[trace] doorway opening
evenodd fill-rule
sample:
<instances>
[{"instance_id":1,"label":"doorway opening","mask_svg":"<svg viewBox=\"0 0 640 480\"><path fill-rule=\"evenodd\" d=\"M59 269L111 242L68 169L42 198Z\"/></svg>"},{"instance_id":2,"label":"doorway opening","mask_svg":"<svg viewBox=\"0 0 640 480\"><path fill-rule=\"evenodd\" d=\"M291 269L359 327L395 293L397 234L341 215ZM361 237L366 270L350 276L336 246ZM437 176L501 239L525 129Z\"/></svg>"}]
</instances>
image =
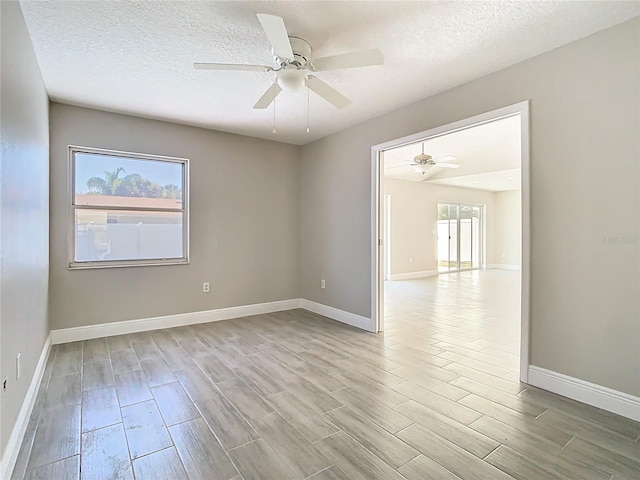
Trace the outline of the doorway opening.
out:
<instances>
[{"instance_id":1,"label":"doorway opening","mask_svg":"<svg viewBox=\"0 0 640 480\"><path fill-rule=\"evenodd\" d=\"M527 382L529 356L529 142L528 101L372 147L372 316L377 332L385 331L385 287L392 296L404 290L407 296L395 304L403 307L394 311L392 301L387 312L393 334L400 331L399 325L412 329L416 326L404 319L426 317L459 319L460 323L436 324L441 330L438 341L445 349L444 358L460 355L463 347L481 351L480 345L491 344L493 332L503 332L506 340L494 353L497 367L502 359L511 359L511 368L505 378ZM501 158L500 145L490 145L491 130L511 128L510 157L518 156L519 166L508 165ZM476 344L462 345L456 341L456 331L470 338L473 331L480 332ZM416 313L407 313L407 299L416 302ZM460 138L475 145L452 148ZM496 288L508 290L508 299L495 294ZM492 155L481 155L483 147L494 148ZM509 317L509 323L499 320L502 314ZM403 319L397 323L399 310ZM469 353L470 358L483 354ZM479 329L465 327L482 325Z\"/></svg>"}]
</instances>

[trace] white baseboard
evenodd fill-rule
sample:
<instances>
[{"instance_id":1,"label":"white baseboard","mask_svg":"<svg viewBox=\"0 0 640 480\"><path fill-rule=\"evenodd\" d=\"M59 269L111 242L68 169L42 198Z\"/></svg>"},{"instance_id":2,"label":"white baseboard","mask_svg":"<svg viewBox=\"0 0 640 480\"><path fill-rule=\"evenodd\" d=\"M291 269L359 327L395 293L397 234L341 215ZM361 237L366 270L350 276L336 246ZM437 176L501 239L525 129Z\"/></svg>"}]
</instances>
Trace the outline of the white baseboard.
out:
<instances>
[{"instance_id":1,"label":"white baseboard","mask_svg":"<svg viewBox=\"0 0 640 480\"><path fill-rule=\"evenodd\" d=\"M142 319L124 321L71 328L52 330L51 335L52 344L57 344L103 337L154 330L223 320L293 309L301 307L301 299L290 299L280 301L224 308L212 310L186 313Z\"/></svg>"},{"instance_id":2,"label":"white baseboard","mask_svg":"<svg viewBox=\"0 0 640 480\"><path fill-rule=\"evenodd\" d=\"M367 331L375 332L375 325L371 318L369 318L348 312L332 307L305 299L301 299L300 306L302 308L310 311L333 319Z\"/></svg>"},{"instance_id":3,"label":"white baseboard","mask_svg":"<svg viewBox=\"0 0 640 480\"><path fill-rule=\"evenodd\" d=\"M602 386L542 368L531 365L528 370L528 383L532 385L552 392L634 420L640 422L640 398Z\"/></svg>"},{"instance_id":4,"label":"white baseboard","mask_svg":"<svg viewBox=\"0 0 640 480\"><path fill-rule=\"evenodd\" d=\"M405 273L395 274L390 274L390 281L413 279L434 276L439 274L438 270L429 270L427 271L421 271Z\"/></svg>"},{"instance_id":5,"label":"white baseboard","mask_svg":"<svg viewBox=\"0 0 640 480\"><path fill-rule=\"evenodd\" d=\"M486 267L488 269L498 269L509 270L520 271L521 269L521 265L511 264L487 264Z\"/></svg>"},{"instance_id":6,"label":"white baseboard","mask_svg":"<svg viewBox=\"0 0 640 480\"><path fill-rule=\"evenodd\" d=\"M46 340L32 378L24 400L6 446L0 462L0 479L4 480L8 480L11 475L16 462L35 402L41 381L43 377L48 357L51 347L51 335Z\"/></svg>"}]
</instances>

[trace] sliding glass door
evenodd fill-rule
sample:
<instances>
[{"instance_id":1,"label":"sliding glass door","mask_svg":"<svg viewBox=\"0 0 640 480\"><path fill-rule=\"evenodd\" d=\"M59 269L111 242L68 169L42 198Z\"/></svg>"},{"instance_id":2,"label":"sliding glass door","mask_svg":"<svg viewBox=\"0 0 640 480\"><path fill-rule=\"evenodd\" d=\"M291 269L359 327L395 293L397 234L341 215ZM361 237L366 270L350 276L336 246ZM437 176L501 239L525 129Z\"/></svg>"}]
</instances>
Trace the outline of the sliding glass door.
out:
<instances>
[{"instance_id":1,"label":"sliding glass door","mask_svg":"<svg viewBox=\"0 0 640 480\"><path fill-rule=\"evenodd\" d=\"M437 251L439 272L445 272L476 269L482 266L482 239L481 206L468 204L438 204Z\"/></svg>"},{"instance_id":2,"label":"sliding glass door","mask_svg":"<svg viewBox=\"0 0 640 480\"><path fill-rule=\"evenodd\" d=\"M458 269L458 252L457 248L458 230L458 206L449 204L438 204L437 250L438 260L438 272L447 272Z\"/></svg>"}]
</instances>

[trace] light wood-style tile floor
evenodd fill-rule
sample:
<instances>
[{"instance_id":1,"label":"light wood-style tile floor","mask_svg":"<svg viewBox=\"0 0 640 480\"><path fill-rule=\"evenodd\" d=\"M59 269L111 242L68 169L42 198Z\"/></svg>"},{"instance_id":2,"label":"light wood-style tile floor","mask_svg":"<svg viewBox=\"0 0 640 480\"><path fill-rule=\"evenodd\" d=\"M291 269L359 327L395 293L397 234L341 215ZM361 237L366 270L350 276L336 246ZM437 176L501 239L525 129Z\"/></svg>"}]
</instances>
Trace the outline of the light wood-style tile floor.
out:
<instances>
[{"instance_id":1,"label":"light wood-style tile floor","mask_svg":"<svg viewBox=\"0 0 640 480\"><path fill-rule=\"evenodd\" d=\"M383 336L365 333L300 309L227 321L59 345L52 350L12 480L149 480L311 479L315 480L534 479L640 479L640 424L525 385L518 382L517 272L490 271L464 273L388 284L386 332Z\"/></svg>"}]
</instances>

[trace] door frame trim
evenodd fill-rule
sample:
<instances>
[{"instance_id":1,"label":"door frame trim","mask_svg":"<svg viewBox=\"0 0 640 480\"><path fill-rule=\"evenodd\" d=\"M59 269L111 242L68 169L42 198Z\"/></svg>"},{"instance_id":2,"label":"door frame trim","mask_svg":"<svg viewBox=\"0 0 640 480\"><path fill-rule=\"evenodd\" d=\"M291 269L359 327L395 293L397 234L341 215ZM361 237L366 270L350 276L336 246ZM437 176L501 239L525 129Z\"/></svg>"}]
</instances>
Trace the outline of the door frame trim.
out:
<instances>
[{"instance_id":1,"label":"door frame trim","mask_svg":"<svg viewBox=\"0 0 640 480\"><path fill-rule=\"evenodd\" d=\"M510 116L519 115L521 120L521 187L522 209L521 215L522 230L521 307L520 377L521 382L527 383L528 378L530 347L530 248L530 137L529 100L518 103L424 131L372 146L371 151L372 166L371 183L371 319L376 332L384 331L384 287L382 257L383 228L381 220L383 193L381 186L382 168L381 155L384 150L440 136Z\"/></svg>"}]
</instances>

